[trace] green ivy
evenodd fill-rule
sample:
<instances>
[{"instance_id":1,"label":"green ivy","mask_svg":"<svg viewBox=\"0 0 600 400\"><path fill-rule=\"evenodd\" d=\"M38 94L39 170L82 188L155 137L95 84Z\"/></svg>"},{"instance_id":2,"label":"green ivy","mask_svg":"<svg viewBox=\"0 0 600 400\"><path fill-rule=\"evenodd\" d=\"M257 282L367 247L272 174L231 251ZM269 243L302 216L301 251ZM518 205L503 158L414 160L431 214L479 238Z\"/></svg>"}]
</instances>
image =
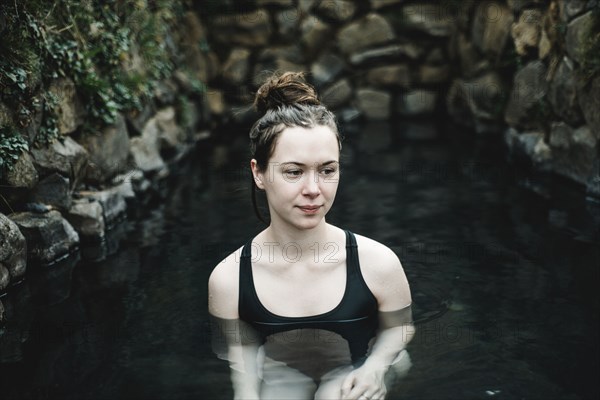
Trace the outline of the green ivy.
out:
<instances>
[{"instance_id":1,"label":"green ivy","mask_svg":"<svg viewBox=\"0 0 600 400\"><path fill-rule=\"evenodd\" d=\"M132 109L140 109L145 101L151 97L158 82L170 76L174 69L174 49L170 48L166 40L173 25L190 5L188 0L171 1L163 0L108 0L101 2L69 0L29 0L25 2L3 2L0 6L0 15L7 22L0 41L0 100L21 113L20 117L24 122L31 113L31 97L41 89L41 94L46 100L43 112L42 132L38 144L48 143L58 136L55 108L46 89L55 78L69 78L74 82L78 94L85 105L87 117L84 130L97 130L103 126L114 123L119 113ZM122 67L133 60L135 67L126 70ZM15 120L14 127L19 128L27 125Z\"/></svg>"},{"instance_id":2,"label":"green ivy","mask_svg":"<svg viewBox=\"0 0 600 400\"><path fill-rule=\"evenodd\" d=\"M53 94L48 92L45 97L45 100L43 104L43 115L44 117L38 133L35 139L35 145L38 147L45 147L52 143L57 138L61 136L58 127L58 118L55 109L59 99Z\"/></svg>"},{"instance_id":3,"label":"green ivy","mask_svg":"<svg viewBox=\"0 0 600 400\"><path fill-rule=\"evenodd\" d=\"M16 162L24 151L28 151L29 147L27 142L18 132L11 128L7 127L0 127L0 170L12 170Z\"/></svg>"}]
</instances>

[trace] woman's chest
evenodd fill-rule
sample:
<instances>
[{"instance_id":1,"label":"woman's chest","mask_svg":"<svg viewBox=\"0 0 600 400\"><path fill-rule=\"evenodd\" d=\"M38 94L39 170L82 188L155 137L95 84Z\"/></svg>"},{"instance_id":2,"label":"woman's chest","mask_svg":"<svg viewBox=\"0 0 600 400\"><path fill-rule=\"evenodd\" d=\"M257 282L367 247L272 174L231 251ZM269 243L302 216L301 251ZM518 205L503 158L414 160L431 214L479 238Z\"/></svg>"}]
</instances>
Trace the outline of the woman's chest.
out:
<instances>
[{"instance_id":1,"label":"woman's chest","mask_svg":"<svg viewBox=\"0 0 600 400\"><path fill-rule=\"evenodd\" d=\"M346 290L347 278L346 261L332 265L293 266L283 270L270 266L253 266L253 277L255 290L261 304L270 312L277 315L291 317L302 317L323 314L335 309L342 301Z\"/></svg>"}]
</instances>

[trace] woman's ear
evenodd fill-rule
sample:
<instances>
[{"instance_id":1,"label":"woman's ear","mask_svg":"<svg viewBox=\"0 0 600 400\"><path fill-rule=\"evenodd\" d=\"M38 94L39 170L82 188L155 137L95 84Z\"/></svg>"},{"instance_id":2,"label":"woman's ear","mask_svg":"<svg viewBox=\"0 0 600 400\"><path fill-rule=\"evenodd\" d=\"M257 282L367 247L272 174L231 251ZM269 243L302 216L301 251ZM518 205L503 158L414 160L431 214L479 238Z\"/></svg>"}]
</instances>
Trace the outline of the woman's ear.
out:
<instances>
[{"instance_id":1,"label":"woman's ear","mask_svg":"<svg viewBox=\"0 0 600 400\"><path fill-rule=\"evenodd\" d=\"M259 171L257 163L255 159L250 160L250 165L253 177L255 183L258 188L264 190L264 185L262 180L263 176L263 174Z\"/></svg>"}]
</instances>

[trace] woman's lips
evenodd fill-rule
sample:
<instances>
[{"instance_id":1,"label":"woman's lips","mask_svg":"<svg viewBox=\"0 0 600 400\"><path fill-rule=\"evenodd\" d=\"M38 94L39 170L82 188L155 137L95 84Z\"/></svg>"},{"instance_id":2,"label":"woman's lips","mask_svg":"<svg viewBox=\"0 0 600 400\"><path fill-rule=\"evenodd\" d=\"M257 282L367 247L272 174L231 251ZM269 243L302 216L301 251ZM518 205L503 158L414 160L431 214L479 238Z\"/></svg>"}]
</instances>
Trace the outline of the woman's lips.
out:
<instances>
[{"instance_id":1,"label":"woman's lips","mask_svg":"<svg viewBox=\"0 0 600 400\"><path fill-rule=\"evenodd\" d=\"M321 206L298 206L302 211L306 213L313 214L317 212Z\"/></svg>"}]
</instances>

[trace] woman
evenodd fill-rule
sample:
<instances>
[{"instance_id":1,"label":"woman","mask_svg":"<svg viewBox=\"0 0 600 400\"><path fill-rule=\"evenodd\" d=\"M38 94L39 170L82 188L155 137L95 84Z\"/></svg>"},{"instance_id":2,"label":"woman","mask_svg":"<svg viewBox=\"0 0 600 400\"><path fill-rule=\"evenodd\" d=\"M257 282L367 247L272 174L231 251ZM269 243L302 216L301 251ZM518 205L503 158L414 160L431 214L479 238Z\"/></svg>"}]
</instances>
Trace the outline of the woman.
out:
<instances>
[{"instance_id":1,"label":"woman","mask_svg":"<svg viewBox=\"0 0 600 400\"><path fill-rule=\"evenodd\" d=\"M238 333L228 340L227 357L230 361L236 398L262 398L383 399L386 392L384 376L391 365L405 354L404 347L412 336L409 313L411 297L408 283L398 257L387 247L366 237L343 230L326 222L325 217L335 199L340 173L339 161L341 140L334 115L321 104L313 87L307 84L299 73L287 73L271 78L258 90L254 106L262 116L250 131L252 157L250 164L253 180L253 204L260 219L255 198L255 188L265 191L270 217L268 227L218 265L209 278L209 312L219 320L224 332L230 333L233 325ZM308 348L312 353L301 358Z\"/></svg>"}]
</instances>

